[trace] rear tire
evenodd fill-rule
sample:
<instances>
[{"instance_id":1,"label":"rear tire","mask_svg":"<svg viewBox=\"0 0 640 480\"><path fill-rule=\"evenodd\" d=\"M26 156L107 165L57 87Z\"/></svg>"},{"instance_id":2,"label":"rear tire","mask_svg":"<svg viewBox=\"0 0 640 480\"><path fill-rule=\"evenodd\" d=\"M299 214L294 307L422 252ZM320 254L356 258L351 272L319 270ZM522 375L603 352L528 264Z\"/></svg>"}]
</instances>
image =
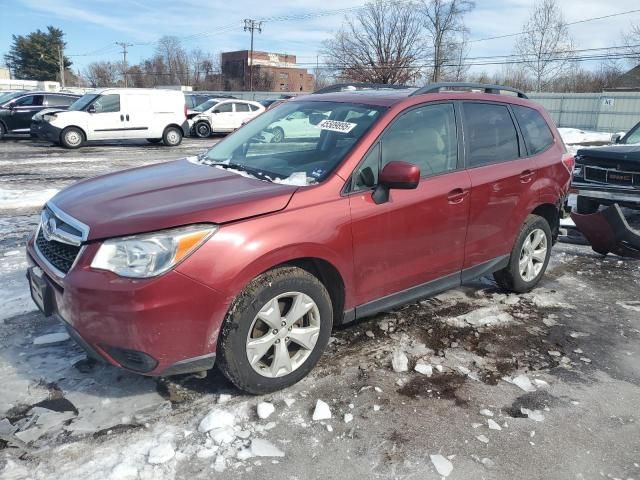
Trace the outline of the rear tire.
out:
<instances>
[{"instance_id":1,"label":"rear tire","mask_svg":"<svg viewBox=\"0 0 640 480\"><path fill-rule=\"evenodd\" d=\"M160 138L148 138L146 139L149 143L156 144L157 144L161 142L163 140Z\"/></svg>"},{"instance_id":2,"label":"rear tire","mask_svg":"<svg viewBox=\"0 0 640 480\"><path fill-rule=\"evenodd\" d=\"M234 300L226 316L218 339L217 364L224 375L239 389L252 394L265 394L291 386L305 377L321 357L330 337L333 321L333 311L330 297L324 285L314 276L305 270L295 267L279 267L264 273L254 279Z\"/></svg>"},{"instance_id":3,"label":"rear tire","mask_svg":"<svg viewBox=\"0 0 640 480\"><path fill-rule=\"evenodd\" d=\"M597 212L599 208L599 203L586 197L578 196L577 199L577 204L576 209L578 214L592 214Z\"/></svg>"},{"instance_id":4,"label":"rear tire","mask_svg":"<svg viewBox=\"0 0 640 480\"><path fill-rule=\"evenodd\" d=\"M493 274L495 280L502 289L518 293L524 293L529 291L537 285L545 272L550 258L552 243L552 236L550 227L547 221L542 217L532 214L527 217L520 230L510 256L508 265L503 269Z\"/></svg>"},{"instance_id":5,"label":"rear tire","mask_svg":"<svg viewBox=\"0 0 640 480\"><path fill-rule=\"evenodd\" d=\"M211 135L212 131L212 129L209 123L205 121L198 121L194 126L194 131L197 137L202 138L207 138Z\"/></svg>"},{"instance_id":6,"label":"rear tire","mask_svg":"<svg viewBox=\"0 0 640 480\"><path fill-rule=\"evenodd\" d=\"M180 145L183 136L182 132L179 128L175 127L167 127L163 134L163 142L165 146L174 147Z\"/></svg>"},{"instance_id":7,"label":"rear tire","mask_svg":"<svg viewBox=\"0 0 640 480\"><path fill-rule=\"evenodd\" d=\"M79 128L75 127L66 127L62 132L60 136L60 142L62 146L68 149L76 149L82 146L85 140L83 132Z\"/></svg>"}]
</instances>

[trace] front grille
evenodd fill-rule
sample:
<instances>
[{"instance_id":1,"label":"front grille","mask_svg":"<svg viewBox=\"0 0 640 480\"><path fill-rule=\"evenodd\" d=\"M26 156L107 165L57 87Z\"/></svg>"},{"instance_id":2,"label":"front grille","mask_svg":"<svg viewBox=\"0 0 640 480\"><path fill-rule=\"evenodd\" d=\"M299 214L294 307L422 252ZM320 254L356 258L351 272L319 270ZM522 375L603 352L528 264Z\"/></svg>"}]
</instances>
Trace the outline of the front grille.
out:
<instances>
[{"instance_id":1,"label":"front grille","mask_svg":"<svg viewBox=\"0 0 640 480\"><path fill-rule=\"evenodd\" d=\"M625 186L633 186L640 187L640 173L620 170L616 169L610 169L590 167L584 167L584 177L585 181L590 182L604 183Z\"/></svg>"},{"instance_id":2,"label":"front grille","mask_svg":"<svg viewBox=\"0 0 640 480\"><path fill-rule=\"evenodd\" d=\"M66 274L71 268L81 248L80 246L76 246L63 243L53 240L47 241L41 229L40 228L35 242L38 250L44 259L48 261L52 265L61 272Z\"/></svg>"},{"instance_id":3,"label":"front grille","mask_svg":"<svg viewBox=\"0 0 640 480\"><path fill-rule=\"evenodd\" d=\"M590 167L586 167L584 175L585 180L606 183L607 179L606 170L602 169L594 168Z\"/></svg>"}]
</instances>

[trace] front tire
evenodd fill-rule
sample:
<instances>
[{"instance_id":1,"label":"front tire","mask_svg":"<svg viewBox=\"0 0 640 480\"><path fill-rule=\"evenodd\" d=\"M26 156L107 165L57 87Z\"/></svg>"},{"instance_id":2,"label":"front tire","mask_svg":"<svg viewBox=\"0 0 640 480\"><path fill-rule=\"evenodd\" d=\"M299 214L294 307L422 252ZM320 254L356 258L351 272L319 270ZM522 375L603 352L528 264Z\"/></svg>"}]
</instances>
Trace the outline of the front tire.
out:
<instances>
[{"instance_id":1,"label":"front tire","mask_svg":"<svg viewBox=\"0 0 640 480\"><path fill-rule=\"evenodd\" d=\"M550 258L552 243L552 236L550 226L544 218L536 215L529 215L522 226L511 253L508 265L503 269L493 274L496 281L500 287L506 290L518 293L524 293L529 291L537 285L545 272Z\"/></svg>"},{"instance_id":2,"label":"front tire","mask_svg":"<svg viewBox=\"0 0 640 480\"><path fill-rule=\"evenodd\" d=\"M207 138L211 135L212 131L211 127L209 123L205 121L200 121L196 123L194 127L194 131L197 137L202 138Z\"/></svg>"},{"instance_id":3,"label":"front tire","mask_svg":"<svg viewBox=\"0 0 640 480\"><path fill-rule=\"evenodd\" d=\"M0 124L0 139L1 141L6 133L6 131L4 126L1 122Z\"/></svg>"},{"instance_id":4,"label":"front tire","mask_svg":"<svg viewBox=\"0 0 640 480\"><path fill-rule=\"evenodd\" d=\"M285 134L283 129L280 127L275 127L272 132L273 138L272 136L271 143L279 143L283 142L285 138Z\"/></svg>"},{"instance_id":5,"label":"front tire","mask_svg":"<svg viewBox=\"0 0 640 480\"><path fill-rule=\"evenodd\" d=\"M258 276L238 295L232 304L226 317L218 340L217 363L224 375L239 389L252 394L263 394L289 387L304 378L319 360L329 340L333 322L333 311L330 297L324 285L314 276L305 270L295 267L279 267Z\"/></svg>"},{"instance_id":6,"label":"front tire","mask_svg":"<svg viewBox=\"0 0 640 480\"><path fill-rule=\"evenodd\" d=\"M576 209L578 214L592 214L597 212L599 208L599 203L586 197L578 196L577 199Z\"/></svg>"},{"instance_id":7,"label":"front tire","mask_svg":"<svg viewBox=\"0 0 640 480\"><path fill-rule=\"evenodd\" d=\"M163 142L166 146L173 147L180 145L183 136L182 132L179 128L175 127L167 127L164 132L162 138Z\"/></svg>"},{"instance_id":8,"label":"front tire","mask_svg":"<svg viewBox=\"0 0 640 480\"><path fill-rule=\"evenodd\" d=\"M68 149L76 149L82 146L85 140L83 132L79 128L75 127L66 127L62 132L60 138L60 142L62 146Z\"/></svg>"}]
</instances>

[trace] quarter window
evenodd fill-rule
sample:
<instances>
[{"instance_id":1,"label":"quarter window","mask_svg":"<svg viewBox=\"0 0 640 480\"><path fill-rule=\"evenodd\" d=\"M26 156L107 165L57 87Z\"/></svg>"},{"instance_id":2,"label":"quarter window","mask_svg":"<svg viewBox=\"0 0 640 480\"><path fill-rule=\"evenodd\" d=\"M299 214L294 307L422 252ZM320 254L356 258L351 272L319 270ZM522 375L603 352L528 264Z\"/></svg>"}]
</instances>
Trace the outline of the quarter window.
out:
<instances>
[{"instance_id":1,"label":"quarter window","mask_svg":"<svg viewBox=\"0 0 640 480\"><path fill-rule=\"evenodd\" d=\"M412 109L397 119L393 123L384 133L381 140L381 167L392 161L403 161L419 166L422 176L438 174L457 169L457 138L454 108L452 104L432 104Z\"/></svg>"},{"instance_id":2,"label":"quarter window","mask_svg":"<svg viewBox=\"0 0 640 480\"><path fill-rule=\"evenodd\" d=\"M248 104L240 103L235 103L235 111L238 112L248 112L250 111L249 106Z\"/></svg>"},{"instance_id":3,"label":"quarter window","mask_svg":"<svg viewBox=\"0 0 640 480\"><path fill-rule=\"evenodd\" d=\"M352 190L356 191L370 188L376 185L378 179L380 160L380 143L377 143L370 151L354 172L352 179Z\"/></svg>"},{"instance_id":4,"label":"quarter window","mask_svg":"<svg viewBox=\"0 0 640 480\"><path fill-rule=\"evenodd\" d=\"M546 122L540 113L534 109L522 106L512 105L517 121L521 129L529 154L534 155L546 150L549 146L553 144L554 140L550 130Z\"/></svg>"},{"instance_id":5,"label":"quarter window","mask_svg":"<svg viewBox=\"0 0 640 480\"><path fill-rule=\"evenodd\" d=\"M96 113L101 113L120 112L120 96L116 94L112 94L110 95L105 95L101 96L93 102L93 106L95 107Z\"/></svg>"},{"instance_id":6,"label":"quarter window","mask_svg":"<svg viewBox=\"0 0 640 480\"><path fill-rule=\"evenodd\" d=\"M488 164L513 160L519 158L519 147L516 129L507 107L503 105L483 103L468 103L463 103L464 124L468 163L471 168Z\"/></svg>"}]
</instances>

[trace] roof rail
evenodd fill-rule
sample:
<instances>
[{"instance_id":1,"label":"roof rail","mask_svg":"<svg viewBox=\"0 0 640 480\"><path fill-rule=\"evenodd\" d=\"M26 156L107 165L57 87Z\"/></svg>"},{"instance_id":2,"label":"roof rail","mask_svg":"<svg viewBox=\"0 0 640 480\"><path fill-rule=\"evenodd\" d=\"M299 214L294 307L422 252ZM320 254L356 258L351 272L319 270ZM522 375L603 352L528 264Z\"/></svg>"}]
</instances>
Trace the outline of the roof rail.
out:
<instances>
[{"instance_id":1,"label":"roof rail","mask_svg":"<svg viewBox=\"0 0 640 480\"><path fill-rule=\"evenodd\" d=\"M520 90L511 87L478 83L456 82L444 82L442 83L436 83L430 84L415 91L410 96L432 93L437 93L444 89L450 90L459 89L479 89L489 94L500 94L501 91L505 91L515 93L520 98L528 99L526 94Z\"/></svg>"},{"instance_id":2,"label":"roof rail","mask_svg":"<svg viewBox=\"0 0 640 480\"><path fill-rule=\"evenodd\" d=\"M371 89L375 90L386 89L400 89L415 88L407 85L382 84L359 82L354 82L352 83L341 83L322 88L313 92L312 94L319 94L340 92L346 90L354 90Z\"/></svg>"}]
</instances>

